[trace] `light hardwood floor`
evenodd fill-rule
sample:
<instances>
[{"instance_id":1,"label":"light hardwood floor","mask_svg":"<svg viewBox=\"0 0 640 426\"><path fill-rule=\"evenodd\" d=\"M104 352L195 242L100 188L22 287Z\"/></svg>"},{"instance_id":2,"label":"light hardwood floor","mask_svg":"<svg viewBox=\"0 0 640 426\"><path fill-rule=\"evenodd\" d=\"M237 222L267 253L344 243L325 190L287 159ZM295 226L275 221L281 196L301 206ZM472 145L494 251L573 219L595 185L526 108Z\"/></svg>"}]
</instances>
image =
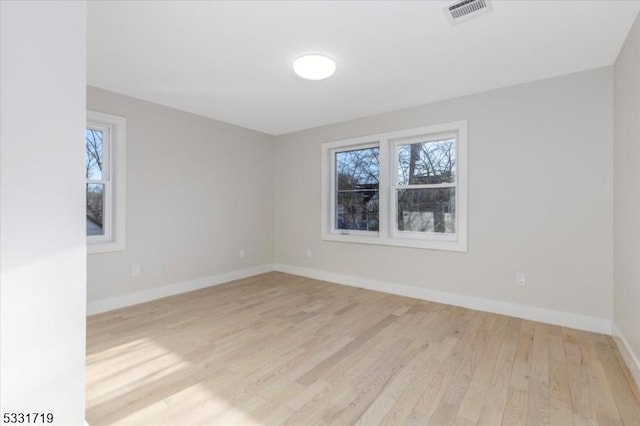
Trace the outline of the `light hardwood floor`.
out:
<instances>
[{"instance_id":1,"label":"light hardwood floor","mask_svg":"<svg viewBox=\"0 0 640 426\"><path fill-rule=\"evenodd\" d=\"M255 425L559 425L640 425L640 393L622 363L614 342L608 336L313 280L275 272L90 317L87 326L87 418L90 425Z\"/></svg>"}]
</instances>

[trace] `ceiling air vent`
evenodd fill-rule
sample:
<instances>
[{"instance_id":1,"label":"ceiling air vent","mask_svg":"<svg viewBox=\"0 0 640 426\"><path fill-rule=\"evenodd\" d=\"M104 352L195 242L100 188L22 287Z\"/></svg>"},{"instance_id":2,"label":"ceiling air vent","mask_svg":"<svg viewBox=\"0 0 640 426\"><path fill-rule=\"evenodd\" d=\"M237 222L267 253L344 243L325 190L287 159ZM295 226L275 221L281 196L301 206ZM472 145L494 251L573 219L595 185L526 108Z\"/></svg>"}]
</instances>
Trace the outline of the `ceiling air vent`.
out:
<instances>
[{"instance_id":1,"label":"ceiling air vent","mask_svg":"<svg viewBox=\"0 0 640 426\"><path fill-rule=\"evenodd\" d=\"M489 0L461 0L463 1L458 1L445 7L445 13L450 21L455 24L480 15L487 13L492 10L491 4Z\"/></svg>"}]
</instances>

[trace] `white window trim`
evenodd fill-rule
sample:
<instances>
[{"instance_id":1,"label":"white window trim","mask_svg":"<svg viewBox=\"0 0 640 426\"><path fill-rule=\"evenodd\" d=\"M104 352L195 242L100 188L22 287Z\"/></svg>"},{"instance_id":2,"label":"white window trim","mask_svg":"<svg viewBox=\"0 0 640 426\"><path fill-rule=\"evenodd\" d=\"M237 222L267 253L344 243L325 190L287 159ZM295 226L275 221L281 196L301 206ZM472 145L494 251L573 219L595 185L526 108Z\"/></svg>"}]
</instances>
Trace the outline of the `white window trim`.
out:
<instances>
[{"instance_id":1,"label":"white window trim","mask_svg":"<svg viewBox=\"0 0 640 426\"><path fill-rule=\"evenodd\" d=\"M323 240L417 248L468 252L467 233L468 208L467 195L468 180L467 175L468 166L467 157L467 120L458 121L336 141L322 144L322 192L321 211L322 231L321 236ZM396 168L397 145L407 143L417 137L424 135L437 137L444 133L456 132L456 234L451 235L436 233L421 233L397 231L395 218L396 204L393 200L396 196L395 172ZM380 149L379 208L379 232L335 230L335 178L333 174L335 167L335 152L351 148L359 148L378 145Z\"/></svg>"},{"instance_id":2,"label":"white window trim","mask_svg":"<svg viewBox=\"0 0 640 426\"><path fill-rule=\"evenodd\" d=\"M108 130L109 138L103 149L105 161L109 166L106 173L105 188L105 236L87 236L87 253L92 254L124 250L126 246L126 225L125 221L126 215L126 118L97 111L87 110L87 128L100 128Z\"/></svg>"}]
</instances>

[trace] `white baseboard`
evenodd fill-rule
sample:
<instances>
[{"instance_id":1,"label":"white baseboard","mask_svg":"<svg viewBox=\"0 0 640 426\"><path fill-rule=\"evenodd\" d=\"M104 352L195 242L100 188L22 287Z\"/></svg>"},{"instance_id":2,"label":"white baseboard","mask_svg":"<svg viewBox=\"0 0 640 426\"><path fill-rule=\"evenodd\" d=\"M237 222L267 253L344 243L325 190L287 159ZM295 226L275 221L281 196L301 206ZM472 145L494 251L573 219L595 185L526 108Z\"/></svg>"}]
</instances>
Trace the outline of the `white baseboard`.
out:
<instances>
[{"instance_id":1,"label":"white baseboard","mask_svg":"<svg viewBox=\"0 0 640 426\"><path fill-rule=\"evenodd\" d=\"M621 354L633 377L637 385L640 389L640 358L632 349L628 342L624 336L618 328L614 322L613 324L613 335L616 341L617 345L620 350Z\"/></svg>"},{"instance_id":2,"label":"white baseboard","mask_svg":"<svg viewBox=\"0 0 640 426\"><path fill-rule=\"evenodd\" d=\"M87 303L87 315L91 315L150 301L161 298L204 288L229 282L234 280L241 279L268 272L273 271L273 265L268 264L249 268L196 279L171 285L159 287L115 297L94 301Z\"/></svg>"},{"instance_id":3,"label":"white baseboard","mask_svg":"<svg viewBox=\"0 0 640 426\"><path fill-rule=\"evenodd\" d=\"M591 317L574 313L553 310L508 302L422 288L402 284L398 284L359 277L288 265L276 264L273 268L278 271L311 278L398 295L447 304L483 311L495 313L567 327L610 335L612 331L611 322L606 319Z\"/></svg>"},{"instance_id":4,"label":"white baseboard","mask_svg":"<svg viewBox=\"0 0 640 426\"><path fill-rule=\"evenodd\" d=\"M91 302L87 303L87 315L91 315L195 290L253 276L275 270L296 275L393 294L505 315L583 330L612 335L612 324L609 320L572 313L496 300L441 291L347 275L289 265L276 264L274 265L264 265L202 278ZM636 359L631 355L631 359Z\"/></svg>"}]
</instances>

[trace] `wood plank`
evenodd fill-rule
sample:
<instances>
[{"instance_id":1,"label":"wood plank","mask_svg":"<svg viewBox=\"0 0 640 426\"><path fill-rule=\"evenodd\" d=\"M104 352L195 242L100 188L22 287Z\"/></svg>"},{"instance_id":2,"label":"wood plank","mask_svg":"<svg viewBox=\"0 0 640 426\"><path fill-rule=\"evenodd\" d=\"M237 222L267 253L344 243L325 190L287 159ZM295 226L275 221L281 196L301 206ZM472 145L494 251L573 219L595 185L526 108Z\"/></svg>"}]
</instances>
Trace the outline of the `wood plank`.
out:
<instances>
[{"instance_id":1,"label":"wood plank","mask_svg":"<svg viewBox=\"0 0 640 426\"><path fill-rule=\"evenodd\" d=\"M549 340L549 345L550 391L550 423L553 425L562 425L573 426L573 417L569 379L561 328L557 326L552 326L550 331Z\"/></svg>"},{"instance_id":2,"label":"wood plank","mask_svg":"<svg viewBox=\"0 0 640 426\"><path fill-rule=\"evenodd\" d=\"M574 423L577 425L588 424L597 424L597 416L595 412L585 368L585 363L589 361L590 353L586 348L581 346L577 336L577 331L566 328L562 328L569 381Z\"/></svg>"},{"instance_id":3,"label":"wood plank","mask_svg":"<svg viewBox=\"0 0 640 426\"><path fill-rule=\"evenodd\" d=\"M537 323L535 325L531 364L530 382L528 394L527 413L527 425L550 425L550 405L549 382L550 375L549 368L549 334L548 325Z\"/></svg>"},{"instance_id":4,"label":"wood plank","mask_svg":"<svg viewBox=\"0 0 640 426\"><path fill-rule=\"evenodd\" d=\"M508 394L520 330L520 320L513 318L509 318L504 339L501 346L491 378L491 382L484 399L477 425L481 426L489 426L501 424L505 406L507 402Z\"/></svg>"}]
</instances>

